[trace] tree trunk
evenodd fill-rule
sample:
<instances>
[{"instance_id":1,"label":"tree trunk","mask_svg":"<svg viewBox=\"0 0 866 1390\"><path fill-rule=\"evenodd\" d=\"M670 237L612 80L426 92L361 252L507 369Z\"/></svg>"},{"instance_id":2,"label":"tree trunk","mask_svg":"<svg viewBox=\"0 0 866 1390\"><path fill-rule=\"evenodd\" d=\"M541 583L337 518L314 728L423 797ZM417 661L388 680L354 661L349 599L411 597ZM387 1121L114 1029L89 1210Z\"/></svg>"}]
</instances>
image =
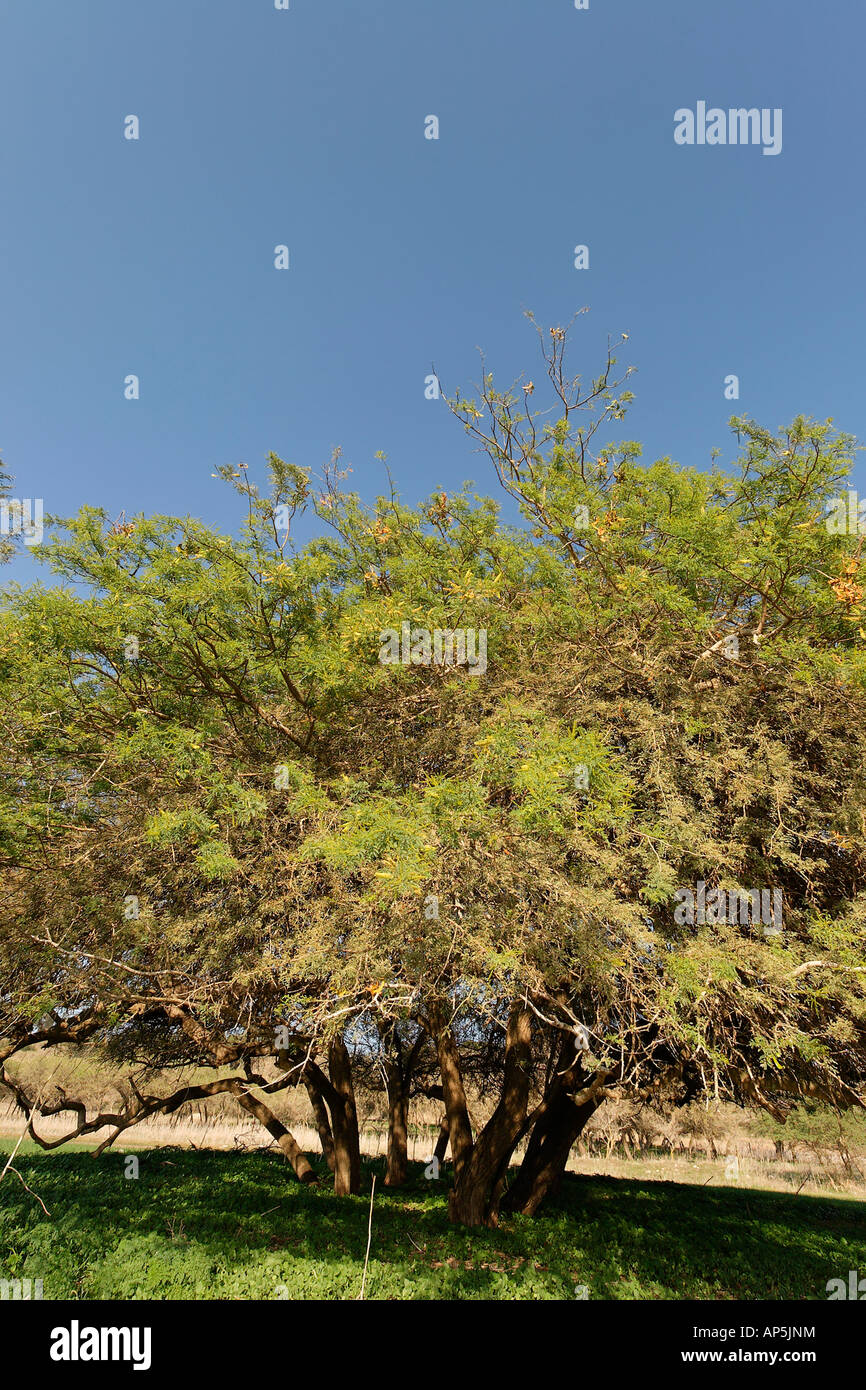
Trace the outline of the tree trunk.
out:
<instances>
[{"instance_id":1,"label":"tree trunk","mask_svg":"<svg viewBox=\"0 0 866 1390\"><path fill-rule=\"evenodd\" d=\"M472 1151L473 1143L467 1103L460 1065L459 1053L450 1026L444 1025L438 1012L431 1017L430 1028L435 1038L442 1082L442 1087L455 1173L459 1174Z\"/></svg>"},{"instance_id":2,"label":"tree trunk","mask_svg":"<svg viewBox=\"0 0 866 1390\"><path fill-rule=\"evenodd\" d=\"M421 1029L411 1046L405 1047L397 1023L379 1026L388 1100L388 1138L385 1185L389 1187L398 1187L405 1184L408 1174L408 1122L411 1082L426 1035Z\"/></svg>"},{"instance_id":3,"label":"tree trunk","mask_svg":"<svg viewBox=\"0 0 866 1390\"><path fill-rule=\"evenodd\" d=\"M470 1154L457 1174L454 1187L449 1198L449 1217L452 1222L473 1226L498 1224L499 1199L508 1164L523 1127L528 1107L531 1063L531 1015L527 1010L515 1006L508 1022L502 1094L494 1113L478 1137Z\"/></svg>"},{"instance_id":4,"label":"tree trunk","mask_svg":"<svg viewBox=\"0 0 866 1390\"><path fill-rule=\"evenodd\" d=\"M388 1142L385 1179L385 1186L398 1187L405 1184L408 1173L408 1094L402 1067L390 1060L385 1067L388 1093Z\"/></svg>"},{"instance_id":5,"label":"tree trunk","mask_svg":"<svg viewBox=\"0 0 866 1390\"><path fill-rule=\"evenodd\" d=\"M433 1155L440 1164L444 1162L450 1136L447 1116L442 1119L440 1127L440 1132L437 1139Z\"/></svg>"},{"instance_id":6,"label":"tree trunk","mask_svg":"<svg viewBox=\"0 0 866 1390\"><path fill-rule=\"evenodd\" d=\"M360 1193L360 1149L357 1113L352 1077L350 1056L342 1038L335 1038L329 1046L329 1067L330 1079L334 1094L331 1101L331 1122L334 1145L334 1190L336 1195L347 1195Z\"/></svg>"},{"instance_id":7,"label":"tree trunk","mask_svg":"<svg viewBox=\"0 0 866 1390\"><path fill-rule=\"evenodd\" d=\"M572 1146L590 1118L606 1096L605 1086L614 1074L614 1069L598 1071L591 1075L584 1071L581 1059L582 1053L574 1036L563 1037L553 1074L555 1079L546 1092L522 1163L515 1181L501 1202L503 1209L533 1216L546 1197L555 1192L561 1181Z\"/></svg>"},{"instance_id":8,"label":"tree trunk","mask_svg":"<svg viewBox=\"0 0 866 1390\"><path fill-rule=\"evenodd\" d=\"M319 1136L323 1155L328 1165L329 1170L333 1173L335 1169L334 1141L327 1109L320 1090L309 1076L305 1075L304 1081L313 1110L316 1126Z\"/></svg>"},{"instance_id":9,"label":"tree trunk","mask_svg":"<svg viewBox=\"0 0 866 1390\"><path fill-rule=\"evenodd\" d=\"M515 1180L502 1201L502 1209L533 1216L546 1198L554 1193L560 1184L572 1145L602 1100L593 1097L578 1105L567 1092L561 1091L553 1101L549 1109L537 1122L525 1156Z\"/></svg>"},{"instance_id":10,"label":"tree trunk","mask_svg":"<svg viewBox=\"0 0 866 1390\"><path fill-rule=\"evenodd\" d=\"M267 1130L277 1142L292 1166L299 1180L303 1183L316 1182L316 1176L313 1168L290 1132L264 1103L252 1094L239 1088L234 1093L241 1107L256 1118Z\"/></svg>"}]
</instances>

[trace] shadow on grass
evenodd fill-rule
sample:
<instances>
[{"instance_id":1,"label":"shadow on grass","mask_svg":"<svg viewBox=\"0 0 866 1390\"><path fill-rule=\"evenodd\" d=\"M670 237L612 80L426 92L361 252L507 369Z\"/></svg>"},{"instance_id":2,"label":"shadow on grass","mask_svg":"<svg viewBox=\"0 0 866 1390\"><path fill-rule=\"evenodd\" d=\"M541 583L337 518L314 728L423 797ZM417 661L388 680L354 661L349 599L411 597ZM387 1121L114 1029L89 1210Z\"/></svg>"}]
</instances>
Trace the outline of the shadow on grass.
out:
<instances>
[{"instance_id":1,"label":"shadow on grass","mask_svg":"<svg viewBox=\"0 0 866 1390\"><path fill-rule=\"evenodd\" d=\"M538 1218L509 1217L498 1230L466 1230L448 1225L446 1205L448 1181L427 1182L422 1164L413 1165L407 1187L391 1191L383 1186L383 1159L365 1162L362 1196L335 1199L323 1164L317 1186L300 1186L277 1153L240 1154L159 1149L137 1152L138 1177L125 1154L58 1153L20 1156L15 1165L51 1216L10 1172L0 1188L0 1278L42 1278L45 1298L345 1299L358 1297L367 1241L371 1177L377 1175L366 1297L377 1299L574 1299L576 1286L586 1286L590 1299L826 1299L826 1282L856 1268L866 1274L866 1205L844 1200L567 1174L560 1194Z\"/></svg>"}]
</instances>

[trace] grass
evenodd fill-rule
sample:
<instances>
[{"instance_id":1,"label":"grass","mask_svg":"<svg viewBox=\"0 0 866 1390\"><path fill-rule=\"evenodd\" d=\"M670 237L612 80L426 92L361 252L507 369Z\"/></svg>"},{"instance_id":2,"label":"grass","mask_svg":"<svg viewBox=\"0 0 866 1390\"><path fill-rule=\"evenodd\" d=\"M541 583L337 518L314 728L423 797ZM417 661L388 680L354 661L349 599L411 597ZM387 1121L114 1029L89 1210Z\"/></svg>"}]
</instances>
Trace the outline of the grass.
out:
<instances>
[{"instance_id":1,"label":"grass","mask_svg":"<svg viewBox=\"0 0 866 1390\"><path fill-rule=\"evenodd\" d=\"M444 1182L430 1183L416 1164L406 1190L390 1192L377 1181L366 1295L370 1299L573 1300L576 1285L587 1285L590 1299L826 1299L826 1280L866 1268L866 1204L769 1192L568 1175L559 1198L538 1218L509 1218L498 1231L455 1229L447 1223ZM290 1178L284 1159L271 1153L237 1154L159 1149L139 1154L139 1179L125 1179L123 1154L109 1154L96 1161L89 1153L19 1154L15 1166L51 1212L50 1219L11 1172L0 1186L0 1277L42 1279L45 1299L356 1299L360 1289L367 1233L371 1173L381 1173L380 1161L365 1166L365 1195L335 1199L324 1172L319 1187L302 1187Z\"/></svg>"}]
</instances>

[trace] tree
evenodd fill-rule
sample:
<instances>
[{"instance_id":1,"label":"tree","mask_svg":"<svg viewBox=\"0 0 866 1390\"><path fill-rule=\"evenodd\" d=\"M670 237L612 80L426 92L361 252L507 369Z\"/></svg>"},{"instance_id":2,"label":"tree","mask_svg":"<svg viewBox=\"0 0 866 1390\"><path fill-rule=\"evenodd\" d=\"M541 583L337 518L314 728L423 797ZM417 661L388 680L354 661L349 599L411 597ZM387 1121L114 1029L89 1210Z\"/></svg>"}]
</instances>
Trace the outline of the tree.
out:
<instances>
[{"instance_id":1,"label":"tree","mask_svg":"<svg viewBox=\"0 0 866 1390\"><path fill-rule=\"evenodd\" d=\"M315 489L308 473L270 455L270 492L263 497L242 469L221 469L247 508L238 536L226 537L192 518L140 517L113 527L101 510L85 508L41 552L69 587L8 594L0 628L0 678L4 684L2 862L10 889L0 921L0 1061L34 1040L97 1039L128 1061L237 1069L224 1085L277 1136L302 1177L309 1165L266 1104L268 1092L304 1084L338 1192L359 1190L360 1162L354 1076L381 1061L390 1118L389 1181L403 1180L411 1094L442 1094L454 1171L452 1219L495 1224L502 1208L533 1213L557 1184L580 1129L608 1094L730 1097L780 1114L805 1095L846 1107L864 1103L864 567L857 538L829 531L823 517L849 472L854 441L825 423L799 418L778 436L743 418L732 421L741 455L730 469L641 463L639 445L606 438L630 402L612 355L589 387L565 374L566 329L539 332L548 389L537 409L531 381L499 391L486 368L476 401L456 395L448 406L489 455L516 519L469 486L410 509L392 487L370 507L348 491L336 456ZM183 1100L136 1095L113 1129ZM298 549L290 537L295 516L313 511L324 533ZM487 1122L473 1129L468 1093L479 1086L489 1097ZM750 893L765 891L774 917L759 922ZM7 1071L2 1074L34 1115L39 1107ZM509 1187L509 1165L522 1144L525 1154Z\"/></svg>"}]
</instances>

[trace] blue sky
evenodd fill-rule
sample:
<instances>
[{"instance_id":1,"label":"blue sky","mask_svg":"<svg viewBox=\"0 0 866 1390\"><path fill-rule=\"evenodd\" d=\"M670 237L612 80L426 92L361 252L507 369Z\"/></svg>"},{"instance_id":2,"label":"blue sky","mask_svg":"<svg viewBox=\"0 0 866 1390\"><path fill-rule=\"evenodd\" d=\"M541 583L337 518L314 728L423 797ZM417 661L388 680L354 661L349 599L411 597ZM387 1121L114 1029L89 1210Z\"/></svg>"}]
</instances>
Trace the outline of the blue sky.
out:
<instances>
[{"instance_id":1,"label":"blue sky","mask_svg":"<svg viewBox=\"0 0 866 1390\"><path fill-rule=\"evenodd\" d=\"M409 501L472 477L483 491L495 491L491 470L441 404L424 399L424 379L434 363L447 390L478 380L478 345L499 379L538 374L535 339L522 310L551 325L590 305L573 334L573 370L597 373L608 335L630 334L621 362L634 365L636 401L620 433L644 441L646 460L666 455L703 468L714 446L734 456L727 418L740 411L775 429L803 411L865 437L864 348L863 5L782 0L591 0L588 12L562 0L292 0L288 13L260 0L0 0L0 449L20 496L42 496L47 511L69 514L85 501L119 511L189 512L228 528L235 515L233 495L210 475L218 463L243 461L262 477L267 450L317 470L339 444L359 492L371 498L383 485L379 449ZM673 112L697 104L783 109L783 152L773 158L752 147L677 147ZM590 270L574 270L573 247L590 246ZM124 400L126 374L140 376L141 400ZM291 269L274 270L274 246L289 245ZM141 140L122 138L126 115L140 117ZM724 399L724 378L739 375L740 401ZM5 571L26 582L34 568L26 557ZM439 116L440 140L424 139L426 115Z\"/></svg>"}]
</instances>

